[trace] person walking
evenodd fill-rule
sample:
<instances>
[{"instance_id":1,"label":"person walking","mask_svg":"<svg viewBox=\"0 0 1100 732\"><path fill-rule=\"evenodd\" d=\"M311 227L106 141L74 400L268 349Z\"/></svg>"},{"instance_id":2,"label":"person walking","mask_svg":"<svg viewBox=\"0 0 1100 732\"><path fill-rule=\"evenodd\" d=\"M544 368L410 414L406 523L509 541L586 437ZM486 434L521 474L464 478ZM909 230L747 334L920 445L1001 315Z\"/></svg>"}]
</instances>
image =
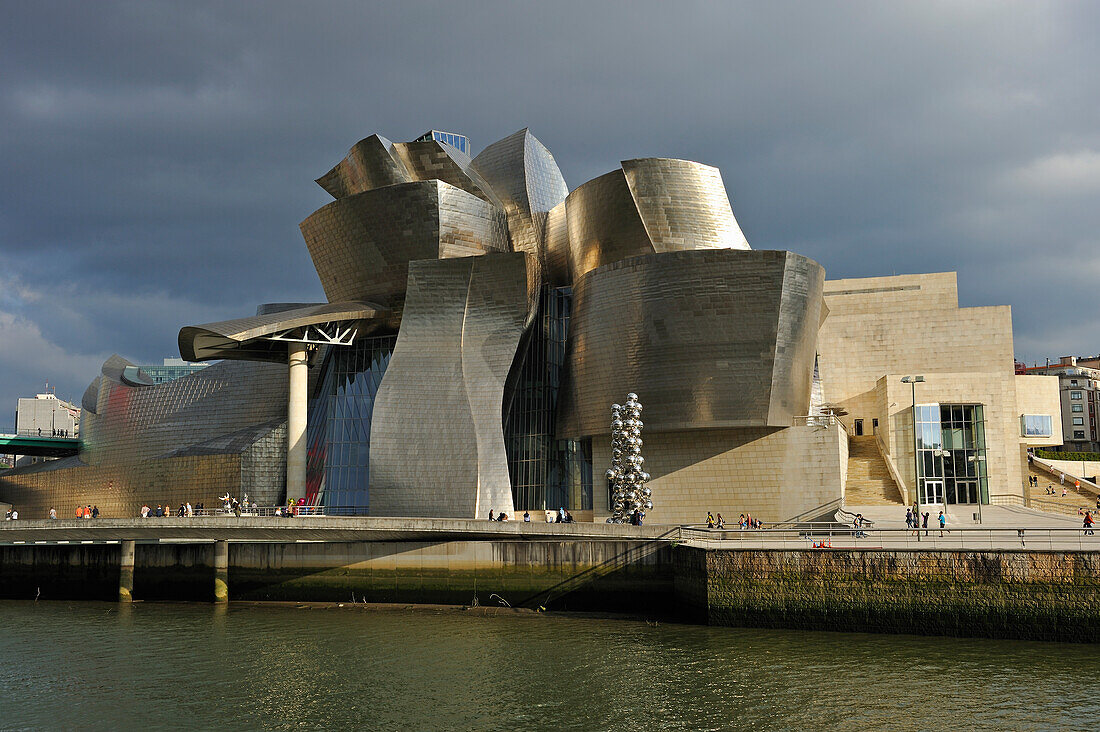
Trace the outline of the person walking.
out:
<instances>
[{"instance_id":1,"label":"person walking","mask_svg":"<svg viewBox=\"0 0 1100 732\"><path fill-rule=\"evenodd\" d=\"M493 509L490 509L488 515L488 520L490 521L494 521L495 519L495 513Z\"/></svg>"},{"instance_id":2,"label":"person walking","mask_svg":"<svg viewBox=\"0 0 1100 732\"><path fill-rule=\"evenodd\" d=\"M947 521L944 513L941 509L938 516L938 520L940 527L940 536L943 537L946 524Z\"/></svg>"},{"instance_id":3,"label":"person walking","mask_svg":"<svg viewBox=\"0 0 1100 732\"><path fill-rule=\"evenodd\" d=\"M715 524L713 514L710 512L708 512L706 520L708 530L709 529L713 529Z\"/></svg>"},{"instance_id":4,"label":"person walking","mask_svg":"<svg viewBox=\"0 0 1100 732\"><path fill-rule=\"evenodd\" d=\"M930 513L925 511L922 516L923 523L923 527L925 531L925 536L929 535L927 530ZM919 531L917 533L919 536Z\"/></svg>"},{"instance_id":5,"label":"person walking","mask_svg":"<svg viewBox=\"0 0 1100 732\"><path fill-rule=\"evenodd\" d=\"M1094 535L1092 528L1094 521L1090 511L1086 511L1085 516L1083 521L1084 535Z\"/></svg>"},{"instance_id":6,"label":"person walking","mask_svg":"<svg viewBox=\"0 0 1100 732\"><path fill-rule=\"evenodd\" d=\"M724 529L724 520L721 514L722 513L718 513L716 517L716 528L720 529Z\"/></svg>"},{"instance_id":7,"label":"person walking","mask_svg":"<svg viewBox=\"0 0 1100 732\"><path fill-rule=\"evenodd\" d=\"M907 507L907 510L905 519L907 528L913 528L913 518L914 520L913 512L911 508Z\"/></svg>"}]
</instances>

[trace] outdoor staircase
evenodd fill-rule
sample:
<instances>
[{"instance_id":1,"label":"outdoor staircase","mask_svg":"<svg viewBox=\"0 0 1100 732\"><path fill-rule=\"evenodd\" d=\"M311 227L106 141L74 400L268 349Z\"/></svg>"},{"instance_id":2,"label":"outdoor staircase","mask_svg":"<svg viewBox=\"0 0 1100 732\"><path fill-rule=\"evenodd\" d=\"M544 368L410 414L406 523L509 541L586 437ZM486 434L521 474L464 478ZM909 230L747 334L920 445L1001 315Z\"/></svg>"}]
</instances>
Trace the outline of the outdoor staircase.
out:
<instances>
[{"instance_id":1,"label":"outdoor staircase","mask_svg":"<svg viewBox=\"0 0 1100 732\"><path fill-rule=\"evenodd\" d=\"M892 505L903 505L900 490L891 475L888 467L879 450L875 436L871 435L850 437L849 445L848 470L845 492L845 504L849 506Z\"/></svg>"}]
</instances>

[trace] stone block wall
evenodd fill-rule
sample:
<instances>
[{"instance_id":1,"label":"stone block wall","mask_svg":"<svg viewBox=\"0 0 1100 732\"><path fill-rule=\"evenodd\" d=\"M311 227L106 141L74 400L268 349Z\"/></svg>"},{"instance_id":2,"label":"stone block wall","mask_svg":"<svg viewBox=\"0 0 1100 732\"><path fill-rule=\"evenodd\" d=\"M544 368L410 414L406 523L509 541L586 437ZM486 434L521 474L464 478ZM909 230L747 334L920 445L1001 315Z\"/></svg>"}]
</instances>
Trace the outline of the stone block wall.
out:
<instances>
[{"instance_id":1,"label":"stone block wall","mask_svg":"<svg viewBox=\"0 0 1100 732\"><path fill-rule=\"evenodd\" d=\"M705 592L707 623L718 625L1011 638L1084 642L1100 642L1100 552L958 551L823 551L801 550L711 551L685 548L705 570L678 582L692 589L696 608ZM705 576L705 590L698 587L699 576Z\"/></svg>"},{"instance_id":2,"label":"stone block wall","mask_svg":"<svg viewBox=\"0 0 1100 732\"><path fill-rule=\"evenodd\" d=\"M708 511L721 512L729 525L744 511L765 521L781 521L842 498L847 472L847 436L837 424L829 427L801 426L779 429L757 428L671 432L643 432L645 468L650 474L655 507L646 517L649 524L703 523ZM602 476L610 462L610 444L593 441L593 471L596 478L593 499L595 522L604 521L609 514L607 493Z\"/></svg>"}]
</instances>

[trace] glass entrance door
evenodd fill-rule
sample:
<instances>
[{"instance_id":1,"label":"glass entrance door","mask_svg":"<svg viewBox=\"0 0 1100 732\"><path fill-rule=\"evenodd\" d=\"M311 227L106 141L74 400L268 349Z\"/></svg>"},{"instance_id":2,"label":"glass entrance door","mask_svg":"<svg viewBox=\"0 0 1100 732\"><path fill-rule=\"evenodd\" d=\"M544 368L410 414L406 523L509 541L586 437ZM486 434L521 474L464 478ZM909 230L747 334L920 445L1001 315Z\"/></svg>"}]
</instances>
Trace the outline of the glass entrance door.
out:
<instances>
[{"instance_id":1,"label":"glass entrance door","mask_svg":"<svg viewBox=\"0 0 1100 732\"><path fill-rule=\"evenodd\" d=\"M974 504L978 503L978 480L955 480L956 488L956 501L961 504Z\"/></svg>"},{"instance_id":2,"label":"glass entrance door","mask_svg":"<svg viewBox=\"0 0 1100 732\"><path fill-rule=\"evenodd\" d=\"M943 504L944 500L944 482L941 480L925 480L923 484L921 503L924 505L939 504Z\"/></svg>"}]
</instances>

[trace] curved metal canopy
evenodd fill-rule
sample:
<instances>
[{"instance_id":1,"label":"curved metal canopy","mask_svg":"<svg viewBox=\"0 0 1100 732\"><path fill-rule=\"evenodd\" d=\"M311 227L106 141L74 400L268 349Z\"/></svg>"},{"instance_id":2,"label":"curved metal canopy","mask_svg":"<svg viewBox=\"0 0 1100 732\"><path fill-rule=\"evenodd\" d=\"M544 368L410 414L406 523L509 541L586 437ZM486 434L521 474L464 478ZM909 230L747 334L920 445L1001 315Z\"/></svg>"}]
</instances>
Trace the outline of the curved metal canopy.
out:
<instances>
[{"instance_id":1,"label":"curved metal canopy","mask_svg":"<svg viewBox=\"0 0 1100 732\"><path fill-rule=\"evenodd\" d=\"M389 309L366 302L341 302L307 306L226 321L185 327L180 330L178 341L181 358L190 361L229 359L285 362L287 358L287 342L333 345L350 345L355 337L395 327L397 315Z\"/></svg>"}]
</instances>

